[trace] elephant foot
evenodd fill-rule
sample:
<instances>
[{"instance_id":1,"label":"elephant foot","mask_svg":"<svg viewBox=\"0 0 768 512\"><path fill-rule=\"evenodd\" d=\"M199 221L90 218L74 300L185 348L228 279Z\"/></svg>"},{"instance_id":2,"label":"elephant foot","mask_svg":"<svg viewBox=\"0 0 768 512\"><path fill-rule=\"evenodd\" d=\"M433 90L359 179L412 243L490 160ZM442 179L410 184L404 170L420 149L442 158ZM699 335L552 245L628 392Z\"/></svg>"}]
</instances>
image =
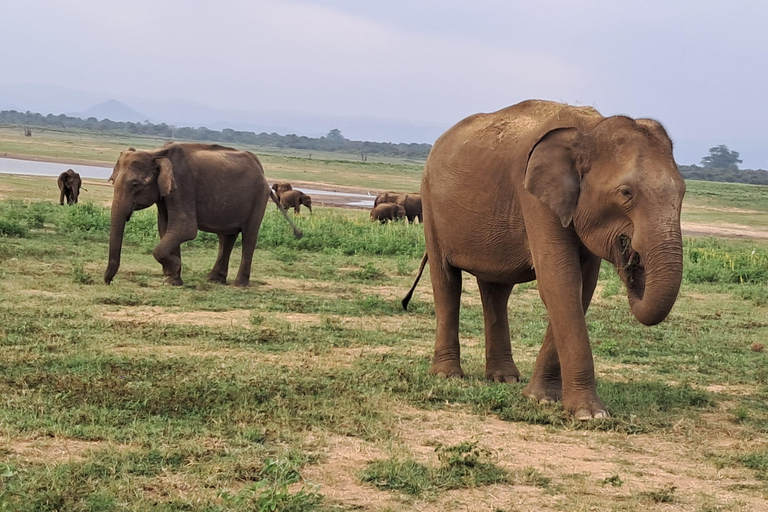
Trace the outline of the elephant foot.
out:
<instances>
[{"instance_id":1,"label":"elephant foot","mask_svg":"<svg viewBox=\"0 0 768 512\"><path fill-rule=\"evenodd\" d=\"M575 419L584 421L594 419L598 419L609 418L610 416L604 404L596 395L577 400L563 399L563 405L564 409L572 414Z\"/></svg>"},{"instance_id":2,"label":"elephant foot","mask_svg":"<svg viewBox=\"0 0 768 512\"><path fill-rule=\"evenodd\" d=\"M212 272L207 275L206 279L211 282L223 284L226 284L226 281L227 275L212 271Z\"/></svg>"},{"instance_id":3,"label":"elephant foot","mask_svg":"<svg viewBox=\"0 0 768 512\"><path fill-rule=\"evenodd\" d=\"M562 400L562 387L561 382L558 378L557 380L545 381L532 381L523 389L522 394L531 400L543 404L553 404L561 400Z\"/></svg>"},{"instance_id":4,"label":"elephant foot","mask_svg":"<svg viewBox=\"0 0 768 512\"><path fill-rule=\"evenodd\" d=\"M167 276L164 281L166 285L175 286L181 286L183 285L183 281L180 277L174 276Z\"/></svg>"},{"instance_id":5,"label":"elephant foot","mask_svg":"<svg viewBox=\"0 0 768 512\"><path fill-rule=\"evenodd\" d=\"M237 278L232 284L236 287L245 288L249 286L250 282L250 280L249 279L245 279Z\"/></svg>"},{"instance_id":6,"label":"elephant foot","mask_svg":"<svg viewBox=\"0 0 768 512\"><path fill-rule=\"evenodd\" d=\"M520 373L514 362L510 361L501 364L497 363L486 363L486 379L496 382L509 383L515 383L520 381Z\"/></svg>"},{"instance_id":7,"label":"elephant foot","mask_svg":"<svg viewBox=\"0 0 768 512\"><path fill-rule=\"evenodd\" d=\"M450 362L440 362L442 363L433 362L429 372L433 375L444 378L463 378L464 374L459 362Z\"/></svg>"}]
</instances>

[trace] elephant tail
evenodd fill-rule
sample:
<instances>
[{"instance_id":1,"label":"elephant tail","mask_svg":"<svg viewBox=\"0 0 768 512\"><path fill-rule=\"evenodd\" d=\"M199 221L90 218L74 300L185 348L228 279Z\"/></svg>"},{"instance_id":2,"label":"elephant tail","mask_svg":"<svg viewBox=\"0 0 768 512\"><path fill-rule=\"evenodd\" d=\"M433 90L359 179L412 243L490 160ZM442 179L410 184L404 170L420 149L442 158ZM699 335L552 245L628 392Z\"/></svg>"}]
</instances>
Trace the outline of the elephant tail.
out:
<instances>
[{"instance_id":1,"label":"elephant tail","mask_svg":"<svg viewBox=\"0 0 768 512\"><path fill-rule=\"evenodd\" d=\"M297 239L301 239L303 237L303 233L295 224L290 218L280 204L278 199L274 190L270 189L270 195L272 199L275 203L278 209L289 224L293 229L294 234Z\"/></svg>"},{"instance_id":2,"label":"elephant tail","mask_svg":"<svg viewBox=\"0 0 768 512\"><path fill-rule=\"evenodd\" d=\"M428 260L428 255L426 251L422 258L418 272L418 273L410 289L407 294L402 301L403 308L407 311L407 306L411 299L415 289L421 277L426 264Z\"/></svg>"}]
</instances>

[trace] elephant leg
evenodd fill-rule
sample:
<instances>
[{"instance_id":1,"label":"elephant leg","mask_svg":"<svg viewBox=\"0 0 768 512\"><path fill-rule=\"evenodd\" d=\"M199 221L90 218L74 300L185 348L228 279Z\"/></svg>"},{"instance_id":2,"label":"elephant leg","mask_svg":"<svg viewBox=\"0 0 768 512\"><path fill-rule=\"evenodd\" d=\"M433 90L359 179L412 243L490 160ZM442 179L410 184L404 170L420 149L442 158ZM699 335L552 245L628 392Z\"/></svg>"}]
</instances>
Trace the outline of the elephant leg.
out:
<instances>
[{"instance_id":1,"label":"elephant leg","mask_svg":"<svg viewBox=\"0 0 768 512\"><path fill-rule=\"evenodd\" d=\"M417 216L420 224L423 224L423 214L419 213L421 214L417 214L419 215Z\"/></svg>"},{"instance_id":2,"label":"elephant leg","mask_svg":"<svg viewBox=\"0 0 768 512\"><path fill-rule=\"evenodd\" d=\"M231 235L218 234L219 244L219 252L213 268L207 276L207 280L224 284L226 284L226 280L228 273L228 269L231 253L237 238L238 233Z\"/></svg>"},{"instance_id":3,"label":"elephant leg","mask_svg":"<svg viewBox=\"0 0 768 512\"><path fill-rule=\"evenodd\" d=\"M523 395L540 403L552 403L562 400L562 380L560 362L558 355L551 323L547 329L542 347L537 357L531 381L523 390ZM581 260L582 280L582 306L585 313L591 301L597 283L600 266L600 258L590 254L582 256Z\"/></svg>"},{"instance_id":4,"label":"elephant leg","mask_svg":"<svg viewBox=\"0 0 768 512\"><path fill-rule=\"evenodd\" d=\"M260 228L263 218L265 210L262 208L256 213L242 232L242 254L241 261L237 276L233 284L238 287L247 287L250 282L250 278L253 256L258 238Z\"/></svg>"},{"instance_id":5,"label":"elephant leg","mask_svg":"<svg viewBox=\"0 0 768 512\"><path fill-rule=\"evenodd\" d=\"M65 190L63 187L60 192L60 205L62 205L64 204L65 196Z\"/></svg>"},{"instance_id":6,"label":"elephant leg","mask_svg":"<svg viewBox=\"0 0 768 512\"><path fill-rule=\"evenodd\" d=\"M169 225L168 220L167 212L160 213L162 209L158 208L158 225L159 231L164 231L160 243L154 248L153 255L162 266L166 284L179 286L183 284L181 277L181 265L180 244L186 241L194 239L197 234L197 227L196 223L181 227L182 221L173 226Z\"/></svg>"},{"instance_id":7,"label":"elephant leg","mask_svg":"<svg viewBox=\"0 0 768 512\"><path fill-rule=\"evenodd\" d=\"M507 304L513 285L487 282L477 279L482 301L485 327L486 367L486 378L498 382L519 382L520 373L514 362L511 350Z\"/></svg>"},{"instance_id":8,"label":"elephant leg","mask_svg":"<svg viewBox=\"0 0 768 512\"><path fill-rule=\"evenodd\" d=\"M461 270L450 265L439 257L434 258L430 257L430 273L433 287L436 321L436 337L434 358L430 370L432 374L445 377L463 377L463 371L460 364L459 325L459 317L461 286Z\"/></svg>"}]
</instances>

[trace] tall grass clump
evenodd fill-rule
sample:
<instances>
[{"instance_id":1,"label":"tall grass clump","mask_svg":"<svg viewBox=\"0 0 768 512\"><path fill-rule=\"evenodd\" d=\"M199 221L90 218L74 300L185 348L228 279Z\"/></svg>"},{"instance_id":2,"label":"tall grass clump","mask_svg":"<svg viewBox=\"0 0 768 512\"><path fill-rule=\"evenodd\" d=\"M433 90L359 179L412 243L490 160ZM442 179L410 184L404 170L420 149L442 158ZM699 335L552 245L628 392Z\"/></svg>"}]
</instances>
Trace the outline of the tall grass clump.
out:
<instances>
[{"instance_id":1,"label":"tall grass clump","mask_svg":"<svg viewBox=\"0 0 768 512\"><path fill-rule=\"evenodd\" d=\"M57 226L60 232L67 234L102 234L109 231L110 214L108 209L91 203L79 203L68 208L58 222Z\"/></svg>"},{"instance_id":2,"label":"tall grass clump","mask_svg":"<svg viewBox=\"0 0 768 512\"><path fill-rule=\"evenodd\" d=\"M0 201L0 236L15 237L26 237L31 229L42 229L46 223L53 222L56 216L56 205L46 202L29 202L16 200Z\"/></svg>"},{"instance_id":3,"label":"tall grass clump","mask_svg":"<svg viewBox=\"0 0 768 512\"><path fill-rule=\"evenodd\" d=\"M259 237L259 248L269 248L287 246L295 249L315 252L338 253L346 255L364 254L369 255L398 255L420 257L424 251L423 227L419 225L407 225L402 222L384 224L372 223L362 211L358 217L330 210L319 210L311 215L291 216L304 233L303 238L297 240L281 215L273 208L269 208L263 222Z\"/></svg>"},{"instance_id":4,"label":"tall grass clump","mask_svg":"<svg viewBox=\"0 0 768 512\"><path fill-rule=\"evenodd\" d=\"M684 279L689 283L768 283L768 251L749 243L740 243L712 238L705 239L697 238L690 238L685 240L684 249Z\"/></svg>"}]
</instances>

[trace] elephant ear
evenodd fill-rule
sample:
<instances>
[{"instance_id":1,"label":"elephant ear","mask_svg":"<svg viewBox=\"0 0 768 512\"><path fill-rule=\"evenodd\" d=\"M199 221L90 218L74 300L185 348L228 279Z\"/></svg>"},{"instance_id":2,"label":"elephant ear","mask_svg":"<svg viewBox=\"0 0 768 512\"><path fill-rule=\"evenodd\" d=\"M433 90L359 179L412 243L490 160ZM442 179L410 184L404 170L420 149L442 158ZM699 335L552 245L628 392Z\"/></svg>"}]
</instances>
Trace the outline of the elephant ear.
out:
<instances>
[{"instance_id":1,"label":"elephant ear","mask_svg":"<svg viewBox=\"0 0 768 512\"><path fill-rule=\"evenodd\" d=\"M529 154L524 181L524 187L557 214L563 226L567 227L571 224L578 200L580 191L581 176L577 168L576 143L582 135L576 128L560 128L549 131L537 142Z\"/></svg>"},{"instance_id":2,"label":"elephant ear","mask_svg":"<svg viewBox=\"0 0 768 512\"><path fill-rule=\"evenodd\" d=\"M636 124L642 127L646 130L654 135L657 139L662 141L671 153L673 150L673 143L662 124L655 120L642 118L635 120Z\"/></svg>"},{"instance_id":3,"label":"elephant ear","mask_svg":"<svg viewBox=\"0 0 768 512\"><path fill-rule=\"evenodd\" d=\"M160 196L163 197L168 196L172 191L176 189L176 184L173 171L173 166L171 162L168 158L162 157L155 160L158 165L159 170L158 181L158 187L160 192Z\"/></svg>"}]
</instances>

